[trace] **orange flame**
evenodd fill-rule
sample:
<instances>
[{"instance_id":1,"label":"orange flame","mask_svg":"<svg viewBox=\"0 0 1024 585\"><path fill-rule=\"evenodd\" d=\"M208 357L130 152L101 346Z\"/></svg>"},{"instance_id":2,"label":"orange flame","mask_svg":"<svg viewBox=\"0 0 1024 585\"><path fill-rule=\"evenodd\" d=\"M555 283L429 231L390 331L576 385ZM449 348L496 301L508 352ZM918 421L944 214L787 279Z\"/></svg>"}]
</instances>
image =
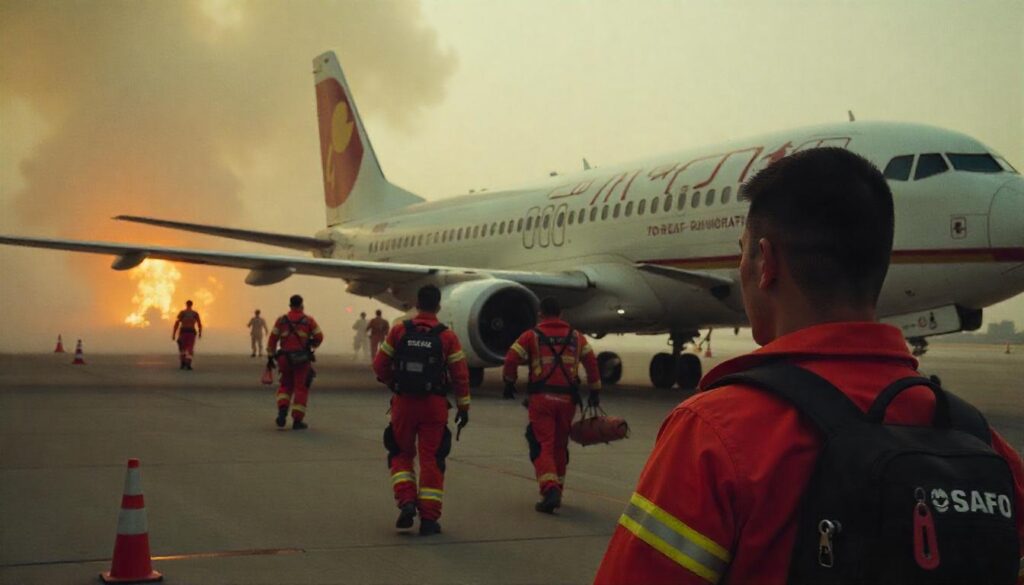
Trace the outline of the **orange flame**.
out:
<instances>
[{"instance_id":1,"label":"orange flame","mask_svg":"<svg viewBox=\"0 0 1024 585\"><path fill-rule=\"evenodd\" d=\"M142 328L147 327L151 324L147 317L154 310L162 320L169 320L172 314L173 298L178 282L181 278L181 273L171 262L160 260L146 260L130 272L130 277L137 282L136 294L131 298L136 307L135 311L128 315L123 321L130 326Z\"/></svg>"}]
</instances>

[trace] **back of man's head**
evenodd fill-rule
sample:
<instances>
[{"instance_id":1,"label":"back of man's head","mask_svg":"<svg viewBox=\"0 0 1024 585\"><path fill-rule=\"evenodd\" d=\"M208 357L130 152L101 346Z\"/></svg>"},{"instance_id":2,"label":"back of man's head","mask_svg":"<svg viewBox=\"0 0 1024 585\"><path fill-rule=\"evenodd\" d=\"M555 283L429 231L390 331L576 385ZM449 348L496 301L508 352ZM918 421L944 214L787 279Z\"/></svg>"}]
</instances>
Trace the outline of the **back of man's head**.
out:
<instances>
[{"instance_id":1,"label":"back of man's head","mask_svg":"<svg viewBox=\"0 0 1024 585\"><path fill-rule=\"evenodd\" d=\"M185 304L186 304L186 307L191 308L193 305L193 301L191 300L187 300Z\"/></svg>"},{"instance_id":2,"label":"back of man's head","mask_svg":"<svg viewBox=\"0 0 1024 585\"><path fill-rule=\"evenodd\" d=\"M382 315L382 311L378 309L375 312L376 317L381 317Z\"/></svg>"},{"instance_id":3,"label":"back of man's head","mask_svg":"<svg viewBox=\"0 0 1024 585\"><path fill-rule=\"evenodd\" d=\"M435 285L427 285L420 288L417 294L417 308L422 311L431 312L437 312L440 306L441 294L440 290Z\"/></svg>"},{"instance_id":4,"label":"back of man's head","mask_svg":"<svg viewBox=\"0 0 1024 585\"><path fill-rule=\"evenodd\" d=\"M294 309L299 309L303 307L303 297L297 294L291 296L289 302L289 306Z\"/></svg>"},{"instance_id":5,"label":"back of man's head","mask_svg":"<svg viewBox=\"0 0 1024 585\"><path fill-rule=\"evenodd\" d=\"M892 194L883 176L874 165L859 155L841 148L819 148L800 152L784 158L764 169L742 187L741 194L750 200L747 223L751 246L755 254L759 239L768 238L787 265L796 284L810 300L816 303L840 303L860 307L873 307L877 301L890 261L894 223Z\"/></svg>"},{"instance_id":6,"label":"back of man's head","mask_svg":"<svg viewBox=\"0 0 1024 585\"><path fill-rule=\"evenodd\" d=\"M540 312L543 317L559 317L561 313L561 308L557 300L552 297L545 297L540 304Z\"/></svg>"}]
</instances>

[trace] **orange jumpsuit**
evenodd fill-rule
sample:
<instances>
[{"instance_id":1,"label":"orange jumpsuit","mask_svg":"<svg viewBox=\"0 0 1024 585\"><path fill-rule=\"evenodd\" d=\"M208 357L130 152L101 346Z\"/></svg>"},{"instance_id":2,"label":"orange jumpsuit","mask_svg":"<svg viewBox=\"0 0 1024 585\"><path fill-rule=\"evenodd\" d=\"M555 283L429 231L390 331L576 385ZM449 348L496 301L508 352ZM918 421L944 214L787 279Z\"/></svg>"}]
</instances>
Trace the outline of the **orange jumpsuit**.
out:
<instances>
[{"instance_id":1,"label":"orange jumpsuit","mask_svg":"<svg viewBox=\"0 0 1024 585\"><path fill-rule=\"evenodd\" d=\"M821 450L821 433L783 398L745 385L729 385L707 392L699 392L676 407L663 424L626 512L620 519L594 581L600 584L644 583L648 584L785 583L797 534L798 507ZM726 375L779 359L810 370L838 387L865 412L885 386L897 379L916 375L917 362L909 353L900 329L873 322L817 324L781 337L754 352L725 362L710 371L699 384L702 389ZM888 408L885 423L905 425L931 425L935 395L923 386L901 393ZM1009 464L1015 478L1015 510L1024 509L1024 470L1019 455L993 430L992 446ZM1017 514L1018 531L1024 533L1023 515Z\"/></svg>"},{"instance_id":2,"label":"orange jumpsuit","mask_svg":"<svg viewBox=\"0 0 1024 585\"><path fill-rule=\"evenodd\" d=\"M313 372L311 362L294 365L290 365L286 352L296 351L318 347L323 341L323 333L314 318L294 309L277 319L271 331L267 348L268 356L277 355L277 363L280 373L280 386L276 396L278 409L287 408L290 402L293 421L300 421L304 418L307 407L310 376ZM278 341L282 352L277 354Z\"/></svg>"},{"instance_id":3,"label":"orange jumpsuit","mask_svg":"<svg viewBox=\"0 0 1024 585\"><path fill-rule=\"evenodd\" d=\"M545 337L563 338L563 343L552 343L554 349L540 340L533 329L524 332L510 348L505 358L503 375L506 382L514 383L517 378L517 369L520 364L529 363L530 394L528 406L529 420L526 435L541 494L551 489L563 490L568 459L568 442L569 432L579 399L574 387L578 387L580 363L585 367L589 391L599 391L601 387L599 372L593 349L581 333L572 330L569 324L557 318L544 318L537 327ZM575 340L575 346L570 344L562 351L571 330ZM555 355L561 350L562 368L558 365Z\"/></svg>"},{"instance_id":4,"label":"orange jumpsuit","mask_svg":"<svg viewBox=\"0 0 1024 585\"><path fill-rule=\"evenodd\" d=\"M194 353L194 345L196 340L197 330L201 333L202 325L199 313L191 309L186 309L179 312L174 327L174 331L177 335L177 340L182 367L190 367Z\"/></svg>"},{"instance_id":5,"label":"orange jumpsuit","mask_svg":"<svg viewBox=\"0 0 1024 585\"><path fill-rule=\"evenodd\" d=\"M414 395L395 394L391 400L391 422L384 434L384 444L388 451L388 461L395 500L398 508L415 501L421 518L427 520L438 520L442 510L445 461L451 447L451 433L447 427L449 404L445 396L440 394ZM470 405L468 366L458 338L450 329L440 334L443 352L447 363L447 379L450 389L454 391L458 410L468 410ZM404 323L400 323L390 330L374 359L373 368L379 380L390 387L394 378L393 363L395 348L405 332ZM421 312L412 320L417 329L428 330L439 324L434 313ZM418 485L413 463L418 451L420 474Z\"/></svg>"},{"instance_id":6,"label":"orange jumpsuit","mask_svg":"<svg viewBox=\"0 0 1024 585\"><path fill-rule=\"evenodd\" d=\"M374 317L369 323L367 329L370 333L370 346L371 356L376 356L380 345L385 339L389 331L389 325L387 321L381 317Z\"/></svg>"}]
</instances>

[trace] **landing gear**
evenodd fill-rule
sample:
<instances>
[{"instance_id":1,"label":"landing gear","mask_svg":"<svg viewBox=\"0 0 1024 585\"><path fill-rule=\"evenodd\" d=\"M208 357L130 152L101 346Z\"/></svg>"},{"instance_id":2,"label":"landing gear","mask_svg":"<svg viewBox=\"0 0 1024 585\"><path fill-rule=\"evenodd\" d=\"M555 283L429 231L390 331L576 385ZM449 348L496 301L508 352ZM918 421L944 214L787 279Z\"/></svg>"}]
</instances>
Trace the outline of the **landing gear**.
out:
<instances>
[{"instance_id":1,"label":"landing gear","mask_svg":"<svg viewBox=\"0 0 1024 585\"><path fill-rule=\"evenodd\" d=\"M657 388L667 389L677 384L682 390L690 390L696 387L702 375L702 365L698 356L690 353L683 353L683 346L699 335L698 331L673 331L670 336L672 347L672 353L658 353L652 358L649 369L650 378L653 385Z\"/></svg>"},{"instance_id":2,"label":"landing gear","mask_svg":"<svg viewBox=\"0 0 1024 585\"><path fill-rule=\"evenodd\" d=\"M484 375L484 368L474 367L469 367L469 387L475 389L480 387L483 381Z\"/></svg>"},{"instance_id":3,"label":"landing gear","mask_svg":"<svg viewBox=\"0 0 1024 585\"><path fill-rule=\"evenodd\" d=\"M922 337L918 337L907 339L913 345L912 355L919 357L924 355L927 351L929 345L926 339Z\"/></svg>"},{"instance_id":4,"label":"landing gear","mask_svg":"<svg viewBox=\"0 0 1024 585\"><path fill-rule=\"evenodd\" d=\"M622 375L622 361L616 353L612 352L600 352L597 357L598 369L600 374L600 378L603 385L609 385L618 383Z\"/></svg>"}]
</instances>

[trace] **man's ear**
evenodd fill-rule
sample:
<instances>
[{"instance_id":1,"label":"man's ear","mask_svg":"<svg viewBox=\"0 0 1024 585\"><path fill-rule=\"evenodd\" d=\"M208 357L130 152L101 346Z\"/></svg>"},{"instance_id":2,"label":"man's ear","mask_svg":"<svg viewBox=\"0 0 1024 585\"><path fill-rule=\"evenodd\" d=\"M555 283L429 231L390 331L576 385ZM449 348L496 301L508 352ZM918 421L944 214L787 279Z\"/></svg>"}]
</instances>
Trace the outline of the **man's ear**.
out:
<instances>
[{"instance_id":1,"label":"man's ear","mask_svg":"<svg viewBox=\"0 0 1024 585\"><path fill-rule=\"evenodd\" d=\"M767 238L762 238L758 240L759 252L759 274L758 287L762 289L768 289L774 284L778 277L779 269L779 261L776 248L773 245Z\"/></svg>"}]
</instances>

